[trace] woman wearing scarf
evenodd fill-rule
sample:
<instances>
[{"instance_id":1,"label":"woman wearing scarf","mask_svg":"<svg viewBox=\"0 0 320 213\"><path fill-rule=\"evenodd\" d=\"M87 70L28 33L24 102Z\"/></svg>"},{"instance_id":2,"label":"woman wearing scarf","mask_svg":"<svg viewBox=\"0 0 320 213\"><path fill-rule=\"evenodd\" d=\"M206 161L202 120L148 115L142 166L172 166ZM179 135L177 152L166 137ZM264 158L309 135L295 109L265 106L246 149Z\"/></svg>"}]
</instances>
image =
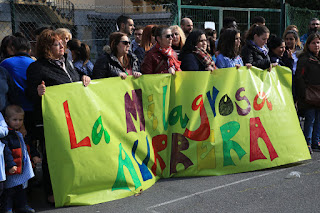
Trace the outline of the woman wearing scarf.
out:
<instances>
[{"instance_id":1,"label":"woman wearing scarf","mask_svg":"<svg viewBox=\"0 0 320 213\"><path fill-rule=\"evenodd\" d=\"M270 32L268 28L266 27L267 26L254 24L255 25L252 25L248 32L246 36L246 43L241 52L241 56L244 63L245 64L249 63L255 66L264 70L265 69L270 68L270 65L275 66L278 64L276 63L271 63L268 53L269 51L266 45Z\"/></svg>"},{"instance_id":2,"label":"woman wearing scarf","mask_svg":"<svg viewBox=\"0 0 320 213\"><path fill-rule=\"evenodd\" d=\"M176 52L171 48L173 38L171 30L166 26L158 26L155 32L156 45L151 48L149 52L147 52L141 66L141 72L144 74L153 74L166 73L175 74L176 71L181 71L180 66L181 62L178 61Z\"/></svg>"},{"instance_id":3,"label":"woman wearing scarf","mask_svg":"<svg viewBox=\"0 0 320 213\"><path fill-rule=\"evenodd\" d=\"M89 84L91 79L87 76L80 76L77 71L74 70L72 63L64 58L64 52L65 54L64 46L61 39L59 38L58 34L51 30L47 29L40 34L37 40L36 51L37 49L38 60L30 64L26 71L27 77L27 84L26 93L33 103L34 107L34 117L33 115L34 122L37 128L37 137L40 141L40 144L43 155L42 167L44 180L48 197L48 202L53 203L54 201L47 161L45 147L41 103L41 97L45 94L46 86L51 86L74 82L82 80L85 87Z\"/></svg>"},{"instance_id":4,"label":"woman wearing scarf","mask_svg":"<svg viewBox=\"0 0 320 213\"><path fill-rule=\"evenodd\" d=\"M184 71L212 71L217 68L216 67L214 62L212 59L211 55L206 52L207 46L207 39L205 34L204 31L199 30L195 30L190 33L186 41L185 45L184 45L180 54L179 58L181 61L181 69Z\"/></svg>"}]
</instances>

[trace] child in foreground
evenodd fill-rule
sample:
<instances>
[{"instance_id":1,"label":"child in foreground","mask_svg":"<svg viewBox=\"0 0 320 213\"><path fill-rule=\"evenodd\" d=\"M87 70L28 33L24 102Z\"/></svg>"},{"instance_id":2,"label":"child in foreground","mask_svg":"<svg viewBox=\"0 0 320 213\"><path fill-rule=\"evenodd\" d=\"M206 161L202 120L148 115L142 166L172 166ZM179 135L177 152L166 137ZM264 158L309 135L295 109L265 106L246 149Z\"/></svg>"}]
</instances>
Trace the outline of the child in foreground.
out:
<instances>
[{"instance_id":1,"label":"child in foreground","mask_svg":"<svg viewBox=\"0 0 320 213\"><path fill-rule=\"evenodd\" d=\"M23 109L19 106L15 105L9 105L5 111L5 120L8 126L9 131L8 135L2 141L5 145L4 153L4 157L6 166L7 179L4 184L3 201L3 211L7 213L13 212L13 208L17 212L36 212L27 203L27 198L26 189L28 184L28 180L35 176L32 167L26 144L24 140L23 135L17 130L20 129L23 124L24 117L24 113ZM39 157L34 157L34 161L41 161Z\"/></svg>"}]
</instances>

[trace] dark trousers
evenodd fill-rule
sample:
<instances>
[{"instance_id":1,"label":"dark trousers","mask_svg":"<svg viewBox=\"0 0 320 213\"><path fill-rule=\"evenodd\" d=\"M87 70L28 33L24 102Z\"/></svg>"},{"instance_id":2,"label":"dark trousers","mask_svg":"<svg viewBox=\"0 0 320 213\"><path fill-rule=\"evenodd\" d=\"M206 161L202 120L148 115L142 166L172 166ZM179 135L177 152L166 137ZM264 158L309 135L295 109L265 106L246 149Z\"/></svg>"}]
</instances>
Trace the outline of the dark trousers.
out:
<instances>
[{"instance_id":1,"label":"dark trousers","mask_svg":"<svg viewBox=\"0 0 320 213\"><path fill-rule=\"evenodd\" d=\"M53 195L52 185L51 183L50 174L49 172L47 158L45 144L44 130L43 127L37 127L35 132L38 140L40 141L40 147L42 154L42 165L43 177L43 181L46 193L48 196Z\"/></svg>"},{"instance_id":2,"label":"dark trousers","mask_svg":"<svg viewBox=\"0 0 320 213\"><path fill-rule=\"evenodd\" d=\"M18 208L24 208L27 204L27 200L26 189L23 189L22 185L18 185L18 186L11 188L4 189L3 196L3 210L6 211L13 208L13 207Z\"/></svg>"}]
</instances>

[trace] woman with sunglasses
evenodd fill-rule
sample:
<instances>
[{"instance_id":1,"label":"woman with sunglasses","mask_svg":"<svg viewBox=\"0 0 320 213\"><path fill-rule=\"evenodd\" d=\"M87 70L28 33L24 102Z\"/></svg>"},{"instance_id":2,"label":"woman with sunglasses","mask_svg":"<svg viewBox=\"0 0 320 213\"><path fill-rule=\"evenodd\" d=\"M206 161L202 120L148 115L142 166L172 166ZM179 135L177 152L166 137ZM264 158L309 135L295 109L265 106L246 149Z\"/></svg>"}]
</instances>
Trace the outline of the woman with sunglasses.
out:
<instances>
[{"instance_id":1,"label":"woman with sunglasses","mask_svg":"<svg viewBox=\"0 0 320 213\"><path fill-rule=\"evenodd\" d=\"M124 80L128 75L132 75L137 78L137 77L141 76L140 69L137 57L129 51L131 42L126 34L119 32L115 32L111 34L109 39L111 52L110 54L106 53L100 58L96 62L93 69L93 78L96 79L102 78L115 77L119 76Z\"/></svg>"},{"instance_id":2,"label":"woman with sunglasses","mask_svg":"<svg viewBox=\"0 0 320 213\"><path fill-rule=\"evenodd\" d=\"M170 28L172 32L173 37L172 44L172 48L177 52L178 56L180 52L185 43L186 39L185 35L182 29L177 25L172 25L174 26L170 26Z\"/></svg>"},{"instance_id":3,"label":"woman with sunglasses","mask_svg":"<svg viewBox=\"0 0 320 213\"><path fill-rule=\"evenodd\" d=\"M166 73L175 74L176 71L181 71L180 66L181 62L177 58L177 54L172 48L172 43L173 37L171 29L166 26L160 26L156 28L154 35L156 40L156 45L151 48L149 52L147 52L141 66L141 72L144 74L153 74Z\"/></svg>"},{"instance_id":4,"label":"woman with sunglasses","mask_svg":"<svg viewBox=\"0 0 320 213\"><path fill-rule=\"evenodd\" d=\"M200 30L195 30L190 33L183 48L179 57L181 61L181 69L184 71L212 71L217 68L216 67L211 55L206 51L207 49L207 45L208 45L206 36L204 31Z\"/></svg>"}]
</instances>

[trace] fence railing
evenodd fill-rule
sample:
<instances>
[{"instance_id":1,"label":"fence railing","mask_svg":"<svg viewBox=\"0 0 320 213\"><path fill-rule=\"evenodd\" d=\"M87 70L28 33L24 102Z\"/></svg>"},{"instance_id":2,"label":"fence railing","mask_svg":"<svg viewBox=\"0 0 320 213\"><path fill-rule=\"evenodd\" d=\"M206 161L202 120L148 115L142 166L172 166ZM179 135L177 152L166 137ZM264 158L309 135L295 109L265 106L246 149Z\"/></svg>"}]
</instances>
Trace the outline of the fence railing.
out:
<instances>
[{"instance_id":1,"label":"fence railing","mask_svg":"<svg viewBox=\"0 0 320 213\"><path fill-rule=\"evenodd\" d=\"M107 44L110 33L116 31L116 18L123 13L132 17L136 25L161 24L171 25L180 23L181 17L187 17L192 18L195 28L204 28L204 21L215 21L218 34L222 26L223 17L231 16L236 18L240 29L243 33L251 26L253 17L258 16L263 16L266 20L266 24L272 33L280 35L281 31L281 10L277 9L221 7L205 6L186 5L174 4L153 5L145 3L142 5L121 6L99 5L85 5L75 4L68 0L0 0L0 39L15 32L23 32L34 45L35 37L34 32L38 27L50 26L54 28L65 27L71 30L73 37L77 38L86 43L91 47L92 57L94 61L102 52L103 46ZM308 21L313 17L319 17L320 11L316 11L291 7L286 4L286 25L294 24L298 26L301 35L307 31Z\"/></svg>"},{"instance_id":2,"label":"fence railing","mask_svg":"<svg viewBox=\"0 0 320 213\"><path fill-rule=\"evenodd\" d=\"M217 32L219 33L222 28L223 22L223 17L234 17L237 21L240 30L243 32L249 29L252 23L252 18L256 16L263 16L266 20L266 24L272 33L280 34L281 30L281 24L280 26L281 18L281 9L256 8L239 8L227 7L229 8L222 7L206 6L184 5L180 5L181 11L181 17L190 17L193 21L194 27L199 28L204 28L204 21L211 21L215 22Z\"/></svg>"}]
</instances>

